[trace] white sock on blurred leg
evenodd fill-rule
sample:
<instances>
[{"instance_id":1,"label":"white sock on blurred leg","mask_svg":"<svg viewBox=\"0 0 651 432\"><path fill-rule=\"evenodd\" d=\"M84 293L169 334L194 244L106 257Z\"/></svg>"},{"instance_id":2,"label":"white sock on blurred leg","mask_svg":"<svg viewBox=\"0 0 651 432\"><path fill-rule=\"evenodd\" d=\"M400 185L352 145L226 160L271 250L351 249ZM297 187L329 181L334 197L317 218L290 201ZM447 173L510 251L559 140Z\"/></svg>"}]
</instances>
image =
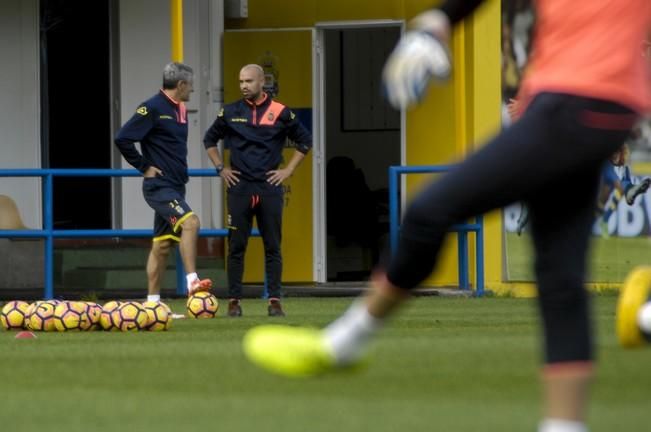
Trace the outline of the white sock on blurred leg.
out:
<instances>
[{"instance_id":1,"label":"white sock on blurred leg","mask_svg":"<svg viewBox=\"0 0 651 432\"><path fill-rule=\"evenodd\" d=\"M160 295L158 294L154 295L148 295L147 297L147 301L150 302L160 302Z\"/></svg>"},{"instance_id":2,"label":"white sock on blurred leg","mask_svg":"<svg viewBox=\"0 0 651 432\"><path fill-rule=\"evenodd\" d=\"M368 343L373 335L381 328L383 321L370 315L364 302L359 300L350 306L346 313L339 318L324 329L324 337L326 342L331 348L337 363L343 365L351 363L360 357L365 350Z\"/></svg>"},{"instance_id":3,"label":"white sock on blurred leg","mask_svg":"<svg viewBox=\"0 0 651 432\"><path fill-rule=\"evenodd\" d=\"M582 422L566 420L558 419L545 419L539 424L538 432L588 432L586 425Z\"/></svg>"}]
</instances>

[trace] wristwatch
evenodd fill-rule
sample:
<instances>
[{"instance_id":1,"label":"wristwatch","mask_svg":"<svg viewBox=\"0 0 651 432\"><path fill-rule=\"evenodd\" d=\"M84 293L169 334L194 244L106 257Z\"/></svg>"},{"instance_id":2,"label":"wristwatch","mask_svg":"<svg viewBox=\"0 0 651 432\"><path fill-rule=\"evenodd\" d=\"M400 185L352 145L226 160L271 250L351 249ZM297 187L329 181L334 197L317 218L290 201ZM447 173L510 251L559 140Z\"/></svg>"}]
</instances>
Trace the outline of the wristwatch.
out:
<instances>
[{"instance_id":1,"label":"wristwatch","mask_svg":"<svg viewBox=\"0 0 651 432\"><path fill-rule=\"evenodd\" d=\"M220 164L215 167L218 173L219 174L220 174L224 167L224 165L222 164Z\"/></svg>"}]
</instances>

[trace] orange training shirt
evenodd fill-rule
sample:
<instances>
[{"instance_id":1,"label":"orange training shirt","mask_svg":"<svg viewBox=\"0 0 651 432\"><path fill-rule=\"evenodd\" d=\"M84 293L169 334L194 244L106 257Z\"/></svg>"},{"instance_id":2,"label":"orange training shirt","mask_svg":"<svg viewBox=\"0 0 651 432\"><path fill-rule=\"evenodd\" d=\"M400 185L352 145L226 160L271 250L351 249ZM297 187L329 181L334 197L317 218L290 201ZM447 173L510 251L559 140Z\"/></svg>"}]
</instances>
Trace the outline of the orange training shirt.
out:
<instances>
[{"instance_id":1,"label":"orange training shirt","mask_svg":"<svg viewBox=\"0 0 651 432\"><path fill-rule=\"evenodd\" d=\"M570 94L607 100L619 103L640 112L651 111L651 58L646 56L645 48L651 35L651 0L535 0L537 18L536 31L531 60L519 95L526 104L537 94L544 91Z\"/></svg>"}]
</instances>

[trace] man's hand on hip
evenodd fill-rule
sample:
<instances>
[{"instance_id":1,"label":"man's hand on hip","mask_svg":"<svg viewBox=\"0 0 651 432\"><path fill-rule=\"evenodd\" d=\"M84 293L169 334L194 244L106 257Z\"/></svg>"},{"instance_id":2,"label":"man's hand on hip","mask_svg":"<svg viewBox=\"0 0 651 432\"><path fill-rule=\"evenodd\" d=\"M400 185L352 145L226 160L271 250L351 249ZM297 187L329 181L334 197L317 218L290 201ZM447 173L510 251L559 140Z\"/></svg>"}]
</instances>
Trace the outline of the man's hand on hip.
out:
<instances>
[{"instance_id":1,"label":"man's hand on hip","mask_svg":"<svg viewBox=\"0 0 651 432\"><path fill-rule=\"evenodd\" d=\"M275 186L279 186L282 182L288 178L293 174L293 170L290 168L282 168L284 169L272 170L266 173L268 177L266 181Z\"/></svg>"},{"instance_id":2,"label":"man's hand on hip","mask_svg":"<svg viewBox=\"0 0 651 432\"><path fill-rule=\"evenodd\" d=\"M146 178L152 178L164 175L162 171L158 168L154 166L151 166L147 168L147 170L142 175Z\"/></svg>"},{"instance_id":3,"label":"man's hand on hip","mask_svg":"<svg viewBox=\"0 0 651 432\"><path fill-rule=\"evenodd\" d=\"M227 167L223 167L220 172L221 177L226 183L228 187L234 186L240 181L238 176L242 172L235 170L230 169L232 168Z\"/></svg>"}]
</instances>

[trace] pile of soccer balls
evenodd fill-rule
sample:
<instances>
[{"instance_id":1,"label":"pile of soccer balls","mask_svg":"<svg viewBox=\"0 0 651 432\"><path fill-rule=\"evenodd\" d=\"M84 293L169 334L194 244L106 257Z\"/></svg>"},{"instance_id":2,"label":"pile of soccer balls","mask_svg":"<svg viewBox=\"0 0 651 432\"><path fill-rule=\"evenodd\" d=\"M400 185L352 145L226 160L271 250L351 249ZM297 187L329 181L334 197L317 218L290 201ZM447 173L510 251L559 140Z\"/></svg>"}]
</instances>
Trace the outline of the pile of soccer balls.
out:
<instances>
[{"instance_id":1,"label":"pile of soccer balls","mask_svg":"<svg viewBox=\"0 0 651 432\"><path fill-rule=\"evenodd\" d=\"M163 302L148 302L140 303L133 301L120 302L116 301L110 301L102 306L92 302L50 300L46 301L37 301L31 304L23 301L14 300L5 304L0 312L0 323L6 330L16 330L25 329L35 331L87 331L91 330L124 331L138 331L142 330L157 331L169 330L172 322L172 310ZM195 318L214 318L218 309L218 302L215 296L207 292L200 292L188 298L187 305L188 316Z\"/></svg>"}]
</instances>

